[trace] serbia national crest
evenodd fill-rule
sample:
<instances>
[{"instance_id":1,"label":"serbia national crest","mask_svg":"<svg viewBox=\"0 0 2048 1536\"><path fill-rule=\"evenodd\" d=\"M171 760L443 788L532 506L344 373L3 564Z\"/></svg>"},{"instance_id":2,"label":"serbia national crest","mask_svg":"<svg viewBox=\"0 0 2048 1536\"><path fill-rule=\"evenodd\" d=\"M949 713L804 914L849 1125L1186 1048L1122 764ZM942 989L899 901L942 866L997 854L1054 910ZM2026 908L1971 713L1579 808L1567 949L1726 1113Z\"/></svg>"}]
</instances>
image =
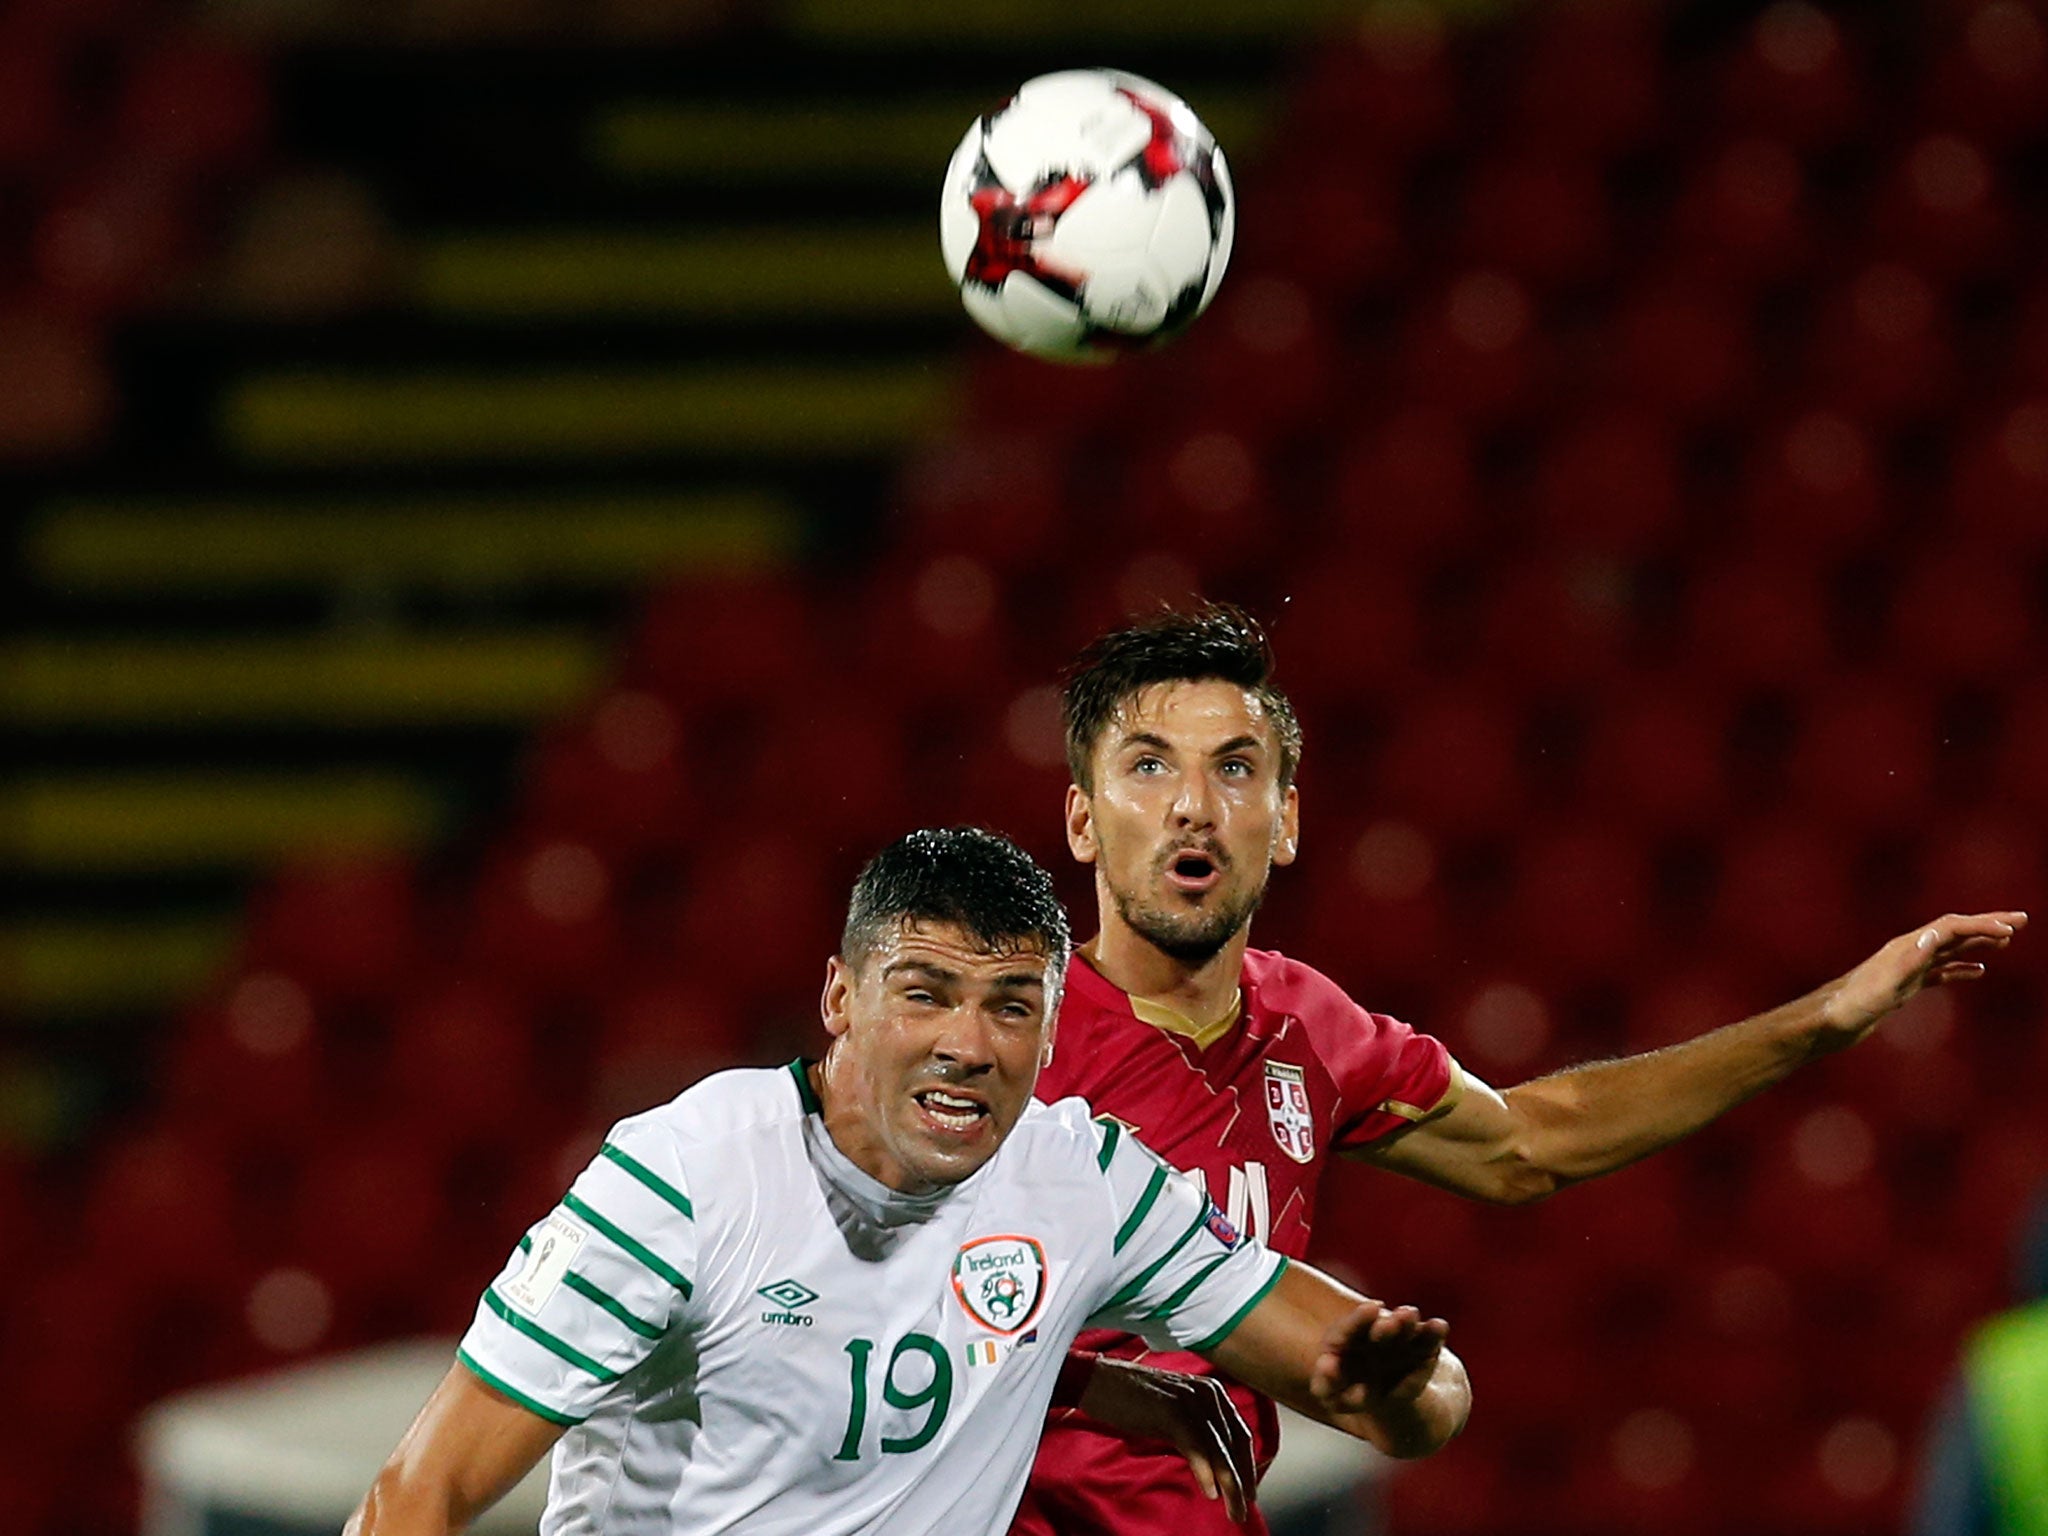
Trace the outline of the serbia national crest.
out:
<instances>
[{"instance_id":1,"label":"serbia national crest","mask_svg":"<svg viewBox=\"0 0 2048 1536\"><path fill-rule=\"evenodd\" d=\"M1268 1060L1264 1066L1266 1104L1274 1137L1281 1150L1294 1160L1306 1164L1314 1159L1313 1116L1302 1067Z\"/></svg>"},{"instance_id":2,"label":"serbia national crest","mask_svg":"<svg viewBox=\"0 0 2048 1536\"><path fill-rule=\"evenodd\" d=\"M962 1246L952 1269L952 1284L961 1305L977 1324L1001 1334L1014 1334L1030 1325L1044 1300L1046 1267L1042 1248L1035 1238L1004 1235L978 1238Z\"/></svg>"}]
</instances>

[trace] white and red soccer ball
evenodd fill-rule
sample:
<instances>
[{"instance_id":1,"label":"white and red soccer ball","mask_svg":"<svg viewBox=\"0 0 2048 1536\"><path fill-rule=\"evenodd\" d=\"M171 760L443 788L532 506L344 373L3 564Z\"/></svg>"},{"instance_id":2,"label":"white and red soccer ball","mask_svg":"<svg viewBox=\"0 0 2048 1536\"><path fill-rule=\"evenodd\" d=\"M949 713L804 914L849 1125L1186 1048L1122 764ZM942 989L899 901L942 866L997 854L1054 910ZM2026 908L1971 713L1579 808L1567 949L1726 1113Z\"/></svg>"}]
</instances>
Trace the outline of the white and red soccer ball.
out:
<instances>
[{"instance_id":1,"label":"white and red soccer ball","mask_svg":"<svg viewBox=\"0 0 2048 1536\"><path fill-rule=\"evenodd\" d=\"M1007 103L973 123L948 165L941 202L940 231L944 260L971 317L998 340L1035 355L1061 361L1098 361L1170 336L1190 323L1213 298L1229 258L1234 230L1234 197L1225 158L1213 137L1182 101L1147 79L1111 70L1089 69L1046 74L1025 83Z\"/></svg>"}]
</instances>

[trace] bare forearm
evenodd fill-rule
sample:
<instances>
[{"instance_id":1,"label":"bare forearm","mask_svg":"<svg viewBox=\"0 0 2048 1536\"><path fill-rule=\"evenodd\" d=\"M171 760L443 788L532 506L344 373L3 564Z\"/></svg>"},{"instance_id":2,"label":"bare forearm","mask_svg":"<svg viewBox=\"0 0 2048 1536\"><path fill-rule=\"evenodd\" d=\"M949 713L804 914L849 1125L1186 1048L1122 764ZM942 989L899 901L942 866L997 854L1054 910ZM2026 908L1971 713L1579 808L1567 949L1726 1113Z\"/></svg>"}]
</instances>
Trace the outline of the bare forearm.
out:
<instances>
[{"instance_id":1,"label":"bare forearm","mask_svg":"<svg viewBox=\"0 0 2048 1536\"><path fill-rule=\"evenodd\" d=\"M1620 1060L1591 1063L1511 1088L1503 1095L1523 1130L1526 1162L1556 1187L1609 1173L1695 1132L1731 1108L1770 1087L1824 1050L1824 1010L1832 985L1773 1010L1668 1048Z\"/></svg>"}]
</instances>

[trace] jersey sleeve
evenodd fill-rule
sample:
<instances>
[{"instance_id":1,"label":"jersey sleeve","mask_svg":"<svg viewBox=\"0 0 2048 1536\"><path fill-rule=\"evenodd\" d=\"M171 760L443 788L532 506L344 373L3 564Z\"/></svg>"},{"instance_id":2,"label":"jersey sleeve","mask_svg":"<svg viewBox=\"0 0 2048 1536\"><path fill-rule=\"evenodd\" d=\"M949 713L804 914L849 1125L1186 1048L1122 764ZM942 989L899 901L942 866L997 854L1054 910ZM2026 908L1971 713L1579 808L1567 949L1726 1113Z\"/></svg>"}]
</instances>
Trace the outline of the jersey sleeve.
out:
<instances>
[{"instance_id":1,"label":"jersey sleeve","mask_svg":"<svg viewBox=\"0 0 2048 1536\"><path fill-rule=\"evenodd\" d=\"M588 1417L613 1383L643 1360L661 1338L682 1320L698 1252L695 1213L673 1139L654 1127L627 1121L615 1130L555 1208L530 1229L482 1297L457 1358L486 1384L552 1423L573 1425Z\"/></svg>"},{"instance_id":2,"label":"jersey sleeve","mask_svg":"<svg viewBox=\"0 0 2048 1536\"><path fill-rule=\"evenodd\" d=\"M1116 1121L1097 1119L1097 1164L1108 1184L1116 1223L1110 1291L1099 1304L1089 1324L1140 1334L1158 1348L1204 1350L1223 1340L1277 1282L1288 1261L1236 1230L1190 1178L1171 1168Z\"/></svg>"},{"instance_id":3,"label":"jersey sleeve","mask_svg":"<svg viewBox=\"0 0 2048 1536\"><path fill-rule=\"evenodd\" d=\"M1390 1016L1369 1012L1343 997L1340 1008L1347 1016L1320 1037L1320 1055L1341 1096L1334 1150L1344 1151L1363 1147L1407 1125L1432 1117L1455 1104L1464 1091L1464 1075L1443 1043Z\"/></svg>"}]
</instances>

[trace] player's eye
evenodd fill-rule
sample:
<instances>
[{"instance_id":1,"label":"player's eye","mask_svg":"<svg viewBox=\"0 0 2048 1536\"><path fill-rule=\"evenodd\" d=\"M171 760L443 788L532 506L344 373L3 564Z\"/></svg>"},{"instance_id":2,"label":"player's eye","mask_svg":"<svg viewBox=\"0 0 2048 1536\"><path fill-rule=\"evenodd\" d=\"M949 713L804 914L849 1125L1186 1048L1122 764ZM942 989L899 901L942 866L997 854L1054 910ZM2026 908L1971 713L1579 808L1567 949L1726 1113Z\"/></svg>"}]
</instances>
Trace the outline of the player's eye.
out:
<instances>
[{"instance_id":1,"label":"player's eye","mask_svg":"<svg viewBox=\"0 0 2048 1536\"><path fill-rule=\"evenodd\" d=\"M1166 765L1162 759L1152 755L1147 755L1136 759L1132 765L1132 771L1142 775L1152 775L1165 770Z\"/></svg>"},{"instance_id":2,"label":"player's eye","mask_svg":"<svg viewBox=\"0 0 2048 1536\"><path fill-rule=\"evenodd\" d=\"M1254 766L1246 759L1234 758L1225 761L1220 766L1219 771L1228 777L1241 778L1250 778L1254 772Z\"/></svg>"}]
</instances>

